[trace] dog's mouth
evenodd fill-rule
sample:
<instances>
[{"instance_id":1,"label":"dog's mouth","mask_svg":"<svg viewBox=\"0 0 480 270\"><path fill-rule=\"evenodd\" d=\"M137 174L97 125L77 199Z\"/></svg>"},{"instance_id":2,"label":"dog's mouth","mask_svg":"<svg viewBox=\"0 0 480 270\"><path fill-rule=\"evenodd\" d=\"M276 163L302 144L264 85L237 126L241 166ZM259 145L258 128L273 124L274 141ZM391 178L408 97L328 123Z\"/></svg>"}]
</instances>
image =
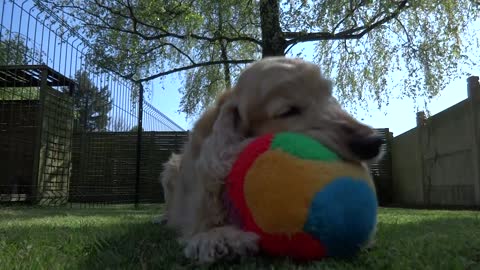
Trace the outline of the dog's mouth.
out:
<instances>
[{"instance_id":1,"label":"dog's mouth","mask_svg":"<svg viewBox=\"0 0 480 270\"><path fill-rule=\"evenodd\" d=\"M348 146L351 151L355 155L360 159L366 161L374 159L380 155L382 145L386 142L384 140L382 137L375 134L376 135L372 135L364 137L360 137L352 139L348 144Z\"/></svg>"},{"instance_id":2,"label":"dog's mouth","mask_svg":"<svg viewBox=\"0 0 480 270\"><path fill-rule=\"evenodd\" d=\"M373 134L366 136L360 136L352 137L352 139L346 139L336 135L335 132L330 132L324 129L311 129L302 133L312 137L335 153L344 161L356 163L369 162L374 160L381 156L382 148L385 142L383 138L377 134Z\"/></svg>"}]
</instances>

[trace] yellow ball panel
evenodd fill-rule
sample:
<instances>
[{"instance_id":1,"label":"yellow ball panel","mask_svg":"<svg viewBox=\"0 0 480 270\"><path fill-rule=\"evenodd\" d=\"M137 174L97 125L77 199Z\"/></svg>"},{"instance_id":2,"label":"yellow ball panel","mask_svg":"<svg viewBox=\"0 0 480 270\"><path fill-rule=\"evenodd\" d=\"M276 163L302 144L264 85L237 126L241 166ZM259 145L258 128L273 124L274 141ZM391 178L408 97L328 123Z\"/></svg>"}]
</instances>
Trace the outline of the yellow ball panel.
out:
<instances>
[{"instance_id":1,"label":"yellow ball panel","mask_svg":"<svg viewBox=\"0 0 480 270\"><path fill-rule=\"evenodd\" d=\"M373 182L365 169L359 166L342 162L328 162L304 160L278 150L271 150L259 156L248 172L244 184L244 194L247 205L257 225L267 233L291 234L302 231L307 218L310 205L315 194L334 179L344 176L360 179L365 179L374 190Z\"/></svg>"}]
</instances>

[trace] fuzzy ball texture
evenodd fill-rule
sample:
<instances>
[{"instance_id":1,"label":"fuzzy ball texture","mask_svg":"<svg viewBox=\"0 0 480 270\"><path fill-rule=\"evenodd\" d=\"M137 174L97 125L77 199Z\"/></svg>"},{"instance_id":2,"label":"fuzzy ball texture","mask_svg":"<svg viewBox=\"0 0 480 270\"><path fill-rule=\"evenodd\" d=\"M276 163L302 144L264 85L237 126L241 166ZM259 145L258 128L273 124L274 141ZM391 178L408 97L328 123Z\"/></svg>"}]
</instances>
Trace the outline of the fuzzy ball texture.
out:
<instances>
[{"instance_id":1,"label":"fuzzy ball texture","mask_svg":"<svg viewBox=\"0 0 480 270\"><path fill-rule=\"evenodd\" d=\"M226 182L226 200L232 221L244 230L257 233L260 237L259 247L268 254L276 256L288 256L296 259L309 260L320 259L325 257L350 256L355 255L368 241L375 227L377 214L377 199L373 183L368 172L363 167L342 161L336 154L312 138L299 134L286 132L259 137L246 147L235 163Z\"/></svg>"}]
</instances>

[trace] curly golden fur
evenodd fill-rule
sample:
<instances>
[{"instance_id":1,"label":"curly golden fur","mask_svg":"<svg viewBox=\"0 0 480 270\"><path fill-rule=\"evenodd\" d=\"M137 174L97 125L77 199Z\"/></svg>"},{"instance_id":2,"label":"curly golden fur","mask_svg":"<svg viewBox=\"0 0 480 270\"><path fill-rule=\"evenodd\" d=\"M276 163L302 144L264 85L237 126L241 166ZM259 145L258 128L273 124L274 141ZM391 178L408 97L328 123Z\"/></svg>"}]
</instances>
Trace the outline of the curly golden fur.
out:
<instances>
[{"instance_id":1,"label":"curly golden fur","mask_svg":"<svg viewBox=\"0 0 480 270\"><path fill-rule=\"evenodd\" d=\"M282 57L269 57L261 60L251 65L244 70L232 90L227 91L220 97L215 105L204 113L196 123L182 151L181 156L173 155L166 164L162 179L165 192L167 225L177 230L181 242L185 247L184 252L187 257L199 262L210 262L226 257L253 254L257 252L257 235L242 231L233 225L228 223L222 198L223 182L240 150L255 137L263 134L284 131L293 131L311 136L332 149L346 160L363 164L367 161L379 157L381 141L372 128L359 122L343 110L332 94L331 82L323 77L318 67L312 63L298 59Z\"/></svg>"}]
</instances>

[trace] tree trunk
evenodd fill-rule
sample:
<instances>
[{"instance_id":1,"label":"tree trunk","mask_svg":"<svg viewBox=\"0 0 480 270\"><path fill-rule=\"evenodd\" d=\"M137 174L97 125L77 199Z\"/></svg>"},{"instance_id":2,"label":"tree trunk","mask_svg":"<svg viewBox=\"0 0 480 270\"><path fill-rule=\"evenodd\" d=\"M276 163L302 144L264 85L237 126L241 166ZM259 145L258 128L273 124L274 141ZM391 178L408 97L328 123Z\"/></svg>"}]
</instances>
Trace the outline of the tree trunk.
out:
<instances>
[{"instance_id":1,"label":"tree trunk","mask_svg":"<svg viewBox=\"0 0 480 270\"><path fill-rule=\"evenodd\" d=\"M226 87L227 89L231 88L232 83L231 80L230 66L228 63L224 63L223 67L224 71L224 76ZM222 60L228 60L227 47L227 45L225 41L221 41L221 54Z\"/></svg>"},{"instance_id":2,"label":"tree trunk","mask_svg":"<svg viewBox=\"0 0 480 270\"><path fill-rule=\"evenodd\" d=\"M285 55L286 45L286 40L283 35L280 25L280 9L278 0L260 0L260 17L261 21L262 41L262 58L270 56L278 56Z\"/></svg>"},{"instance_id":3,"label":"tree trunk","mask_svg":"<svg viewBox=\"0 0 480 270\"><path fill-rule=\"evenodd\" d=\"M230 67L229 63L225 62L223 65L224 77L226 88L229 89L231 88L231 80ZM223 33L223 14L222 12L220 3L217 3L216 9L217 7L218 25L218 29L219 33ZM228 60L228 54L227 50L228 42L224 40L220 40L221 54L221 58L224 62Z\"/></svg>"}]
</instances>

